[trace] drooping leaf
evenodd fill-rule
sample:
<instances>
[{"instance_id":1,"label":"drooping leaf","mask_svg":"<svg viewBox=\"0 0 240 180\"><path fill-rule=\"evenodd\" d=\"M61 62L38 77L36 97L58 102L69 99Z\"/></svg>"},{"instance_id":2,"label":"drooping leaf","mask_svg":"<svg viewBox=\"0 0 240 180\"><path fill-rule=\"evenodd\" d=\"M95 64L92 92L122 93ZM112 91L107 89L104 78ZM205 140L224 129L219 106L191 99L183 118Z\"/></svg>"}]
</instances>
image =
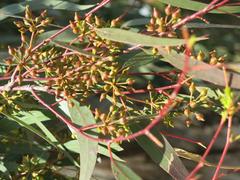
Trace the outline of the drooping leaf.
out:
<instances>
[{"instance_id":1,"label":"drooping leaf","mask_svg":"<svg viewBox=\"0 0 240 180\"><path fill-rule=\"evenodd\" d=\"M220 24L214 24L198 23L188 23L185 25L189 28L199 28L197 29L201 28L202 30L202 28L206 29L213 28L230 29L240 29L240 26L236 25Z\"/></svg>"},{"instance_id":2,"label":"drooping leaf","mask_svg":"<svg viewBox=\"0 0 240 180\"><path fill-rule=\"evenodd\" d=\"M25 121L23 122L29 125L34 124L36 124L38 122L42 122L51 120L50 118L45 115L40 111L22 111L18 113L18 118L23 121Z\"/></svg>"},{"instance_id":3,"label":"drooping leaf","mask_svg":"<svg viewBox=\"0 0 240 180\"><path fill-rule=\"evenodd\" d=\"M158 3L171 4L173 6L189 10L198 11L205 8L208 4L195 1L191 0L158 0L154 2L156 3L160 2ZM240 11L240 7L238 6L226 6L218 8L218 10L214 10L209 13L212 13L220 14L231 13L239 13Z\"/></svg>"},{"instance_id":4,"label":"drooping leaf","mask_svg":"<svg viewBox=\"0 0 240 180\"><path fill-rule=\"evenodd\" d=\"M76 134L78 142L79 147L80 147L79 151L80 155L80 167L81 165L80 172L80 180L88 180L91 178L95 165L97 157L98 147L98 142L93 141L86 138L81 135L77 132L73 132ZM74 105L73 107L69 107L69 111L71 118L71 119L74 123L79 125L82 126L90 125L95 123L95 120L90 109L88 107L84 106L80 106L80 105L77 101L73 100L71 101L75 104ZM91 136L96 138L98 136L96 135L91 135ZM97 131L93 131L94 134Z\"/></svg>"},{"instance_id":5,"label":"drooping leaf","mask_svg":"<svg viewBox=\"0 0 240 180\"><path fill-rule=\"evenodd\" d=\"M90 8L94 6L95 5L80 5L70 2L59 0L40 0L42 1L36 0L31 0L33 1L29 1L18 3L8 5L0 9L0 21L5 19L9 17L13 17L17 14L21 13L25 11L25 6L28 5L30 6L32 10L48 9L57 10L77 11L85 10Z\"/></svg>"},{"instance_id":6,"label":"drooping leaf","mask_svg":"<svg viewBox=\"0 0 240 180\"><path fill-rule=\"evenodd\" d=\"M162 149L158 146L147 137L145 136L141 136L137 138L136 138L138 143L151 158L158 165L171 176L175 179L182 180L186 179L188 172L185 167L181 161L178 157L174 150L165 137L161 135L159 131L155 128L151 130L152 134L157 138L158 138L161 143L162 141L163 147ZM131 131L136 132L142 129L145 125L144 126L145 122L140 124L135 124L131 126Z\"/></svg>"},{"instance_id":7,"label":"drooping leaf","mask_svg":"<svg viewBox=\"0 0 240 180\"><path fill-rule=\"evenodd\" d=\"M168 38L163 38L155 37L138 33L121 29L115 28L100 28L95 32L102 38L114 41L128 44L133 45L139 45L151 47L162 46L174 46L181 45L186 43L184 39Z\"/></svg>"},{"instance_id":8,"label":"drooping leaf","mask_svg":"<svg viewBox=\"0 0 240 180\"><path fill-rule=\"evenodd\" d=\"M114 176L116 179L117 180L141 180L142 178L140 177L128 167L123 163L118 161L113 161L115 162L111 162L112 171Z\"/></svg>"},{"instance_id":9,"label":"drooping leaf","mask_svg":"<svg viewBox=\"0 0 240 180\"><path fill-rule=\"evenodd\" d=\"M190 152L187 151L182 149L176 148L174 148L178 156L183 158L186 159L196 162L199 162L201 158L201 156L197 154ZM232 170L240 169L240 166L221 166L221 169ZM205 160L204 162L203 162L205 166L213 167L217 167L217 164L215 164Z\"/></svg>"},{"instance_id":10,"label":"drooping leaf","mask_svg":"<svg viewBox=\"0 0 240 180\"><path fill-rule=\"evenodd\" d=\"M210 65L201 61L198 61L191 58L189 58L189 67L190 69L196 66L200 68L197 71L196 69L190 70L189 75L190 75L194 78L199 79L221 86L225 86L226 84L224 79L224 75L223 71L216 67ZM175 51L172 51L169 53L164 50L160 48L159 49L159 53L164 57L162 60L167 62L174 66L174 67L178 69L183 70L185 62L185 55L183 54L179 54ZM230 72L226 72L229 84L229 86L233 88L240 89L240 83L239 85L240 79L240 75L236 73Z\"/></svg>"}]
</instances>

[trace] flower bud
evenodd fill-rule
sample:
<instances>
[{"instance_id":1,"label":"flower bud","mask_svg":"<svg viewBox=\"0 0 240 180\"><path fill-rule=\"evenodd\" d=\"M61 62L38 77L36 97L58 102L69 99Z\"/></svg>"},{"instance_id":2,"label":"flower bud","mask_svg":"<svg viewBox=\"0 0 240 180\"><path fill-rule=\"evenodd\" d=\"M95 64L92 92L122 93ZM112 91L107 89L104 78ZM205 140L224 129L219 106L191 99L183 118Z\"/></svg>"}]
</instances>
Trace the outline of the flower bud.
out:
<instances>
[{"instance_id":1,"label":"flower bud","mask_svg":"<svg viewBox=\"0 0 240 180\"><path fill-rule=\"evenodd\" d=\"M205 57L205 54L201 51L200 51L197 56L197 60L199 61L203 61Z\"/></svg>"},{"instance_id":2,"label":"flower bud","mask_svg":"<svg viewBox=\"0 0 240 180\"><path fill-rule=\"evenodd\" d=\"M81 17L80 16L76 11L74 17L75 22L80 22L81 21Z\"/></svg>"},{"instance_id":3,"label":"flower bud","mask_svg":"<svg viewBox=\"0 0 240 180\"><path fill-rule=\"evenodd\" d=\"M172 18L176 20L180 18L181 16L181 12L180 14L181 10L179 9L178 9L172 14Z\"/></svg>"},{"instance_id":4,"label":"flower bud","mask_svg":"<svg viewBox=\"0 0 240 180\"><path fill-rule=\"evenodd\" d=\"M191 126L192 122L192 120L190 119L186 119L185 122L186 127L190 128L189 127Z\"/></svg>"},{"instance_id":5,"label":"flower bud","mask_svg":"<svg viewBox=\"0 0 240 180\"><path fill-rule=\"evenodd\" d=\"M199 113L195 113L195 116L198 121L205 121L203 114Z\"/></svg>"},{"instance_id":6,"label":"flower bud","mask_svg":"<svg viewBox=\"0 0 240 180\"><path fill-rule=\"evenodd\" d=\"M165 9L165 14L168 16L172 14L172 9L171 5L168 5Z\"/></svg>"},{"instance_id":7,"label":"flower bud","mask_svg":"<svg viewBox=\"0 0 240 180\"><path fill-rule=\"evenodd\" d=\"M209 64L212 65L216 65L218 61L218 59L214 56L210 58L210 60Z\"/></svg>"},{"instance_id":8,"label":"flower bud","mask_svg":"<svg viewBox=\"0 0 240 180\"><path fill-rule=\"evenodd\" d=\"M153 17L156 18L160 18L160 14L159 11L155 8L153 8Z\"/></svg>"}]
</instances>

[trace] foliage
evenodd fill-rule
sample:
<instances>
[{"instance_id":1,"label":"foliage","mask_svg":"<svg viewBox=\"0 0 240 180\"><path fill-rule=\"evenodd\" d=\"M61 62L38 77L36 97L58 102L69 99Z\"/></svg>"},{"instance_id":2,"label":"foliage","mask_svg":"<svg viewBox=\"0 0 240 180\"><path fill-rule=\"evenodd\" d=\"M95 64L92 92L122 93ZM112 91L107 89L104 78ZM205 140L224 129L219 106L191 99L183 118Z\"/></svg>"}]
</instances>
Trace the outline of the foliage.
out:
<instances>
[{"instance_id":1,"label":"foliage","mask_svg":"<svg viewBox=\"0 0 240 180\"><path fill-rule=\"evenodd\" d=\"M199 49L206 42L211 42L211 38L196 32L202 28L229 28L239 29L237 25L228 25L210 24L202 17L208 14L235 16L240 12L239 3L231 3L227 0L221 1L214 0L210 4L194 1L164 0L160 1L138 2L143 8L148 2L148 7L152 6L149 18L131 18L137 15L136 11L130 12L120 12L116 18L109 19L105 17L101 10L106 4L109 11L115 10L115 4L132 9L137 9L134 4L130 6L128 1L118 1L104 0L100 3L94 2L88 4L59 0L42 1L30 0L6 5L0 9L0 19L1 23L8 23L10 16L20 35L17 41L13 34L14 40L20 44L6 47L6 42L2 44L4 50L1 54L0 99L0 114L1 118L0 135L1 148L0 159L0 178L7 179L51 179L60 178L85 180L95 178L94 171L98 157L106 156L110 158L113 175L117 179L142 179L119 156L118 152L126 150L131 141L136 141L155 163L175 179L193 179L203 165L217 167L213 179L219 178L221 167L235 171L238 167L221 166L230 144L239 139L232 134L232 121L239 111L239 99L238 95L240 74L237 67L229 63L226 55L213 50ZM162 129L172 130L179 129L175 125L179 119L184 118L183 124L188 131L195 124L208 124L206 112L214 114L217 118L221 118L217 131L208 146L190 139L171 134L163 133ZM216 165L205 160L223 127L226 121L228 126L225 146L220 161ZM201 156L183 149L173 149L174 143L168 143L168 136L194 143L206 149L205 153ZM179 157L199 162L193 170L188 170ZM53 20L58 14L62 18L65 12L70 18L66 26L58 25L67 23L60 19ZM204 23L199 23L196 19L201 19ZM99 15L93 15L98 11ZM72 168L71 172L68 167Z\"/></svg>"}]
</instances>

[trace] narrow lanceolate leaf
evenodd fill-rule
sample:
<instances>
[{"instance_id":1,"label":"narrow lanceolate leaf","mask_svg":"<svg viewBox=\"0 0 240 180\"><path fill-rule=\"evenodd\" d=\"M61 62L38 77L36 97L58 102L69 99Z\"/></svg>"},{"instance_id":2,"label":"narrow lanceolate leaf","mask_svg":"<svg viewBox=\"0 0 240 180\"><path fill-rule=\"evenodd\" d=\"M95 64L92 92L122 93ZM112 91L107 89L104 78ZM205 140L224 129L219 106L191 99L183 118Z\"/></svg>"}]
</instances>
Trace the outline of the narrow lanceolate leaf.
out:
<instances>
[{"instance_id":1,"label":"narrow lanceolate leaf","mask_svg":"<svg viewBox=\"0 0 240 180\"><path fill-rule=\"evenodd\" d=\"M191 0L157 0L157 2L167 4L171 4L173 6L189 10L198 11L205 8L208 4L195 1ZM227 13L239 13L240 11L240 7L238 6L223 6L225 7L221 7L216 10L211 11L210 13L224 14Z\"/></svg>"},{"instance_id":2,"label":"narrow lanceolate leaf","mask_svg":"<svg viewBox=\"0 0 240 180\"><path fill-rule=\"evenodd\" d=\"M79 151L80 155L80 167L81 165L80 174L80 180L88 180L91 178L95 165L97 157L98 147L98 143L90 140L76 132L75 131L77 138L79 147L80 147ZM79 126L84 126L96 123L91 111L88 107L84 106L80 106L80 105L77 101L73 100L74 105L73 107L69 107L69 111L72 121L76 124L81 125ZM92 137L97 137L96 135L92 135ZM94 131L92 131L92 133L97 133Z\"/></svg>"},{"instance_id":3,"label":"narrow lanceolate leaf","mask_svg":"<svg viewBox=\"0 0 240 180\"><path fill-rule=\"evenodd\" d=\"M132 45L140 45L149 47L164 46L173 46L182 45L186 43L187 42L183 39L169 38L163 38L155 37L138 33L121 29L115 28L100 28L95 32L102 38L114 41Z\"/></svg>"},{"instance_id":4,"label":"narrow lanceolate leaf","mask_svg":"<svg viewBox=\"0 0 240 180\"><path fill-rule=\"evenodd\" d=\"M40 0L42 1L37 0L34 0L30 1L18 3L15 3L4 7L0 9L0 21L9 17L14 17L14 15L24 12L26 4L30 6L32 10L49 9L56 10L75 11L79 11L88 9L94 6L95 5L80 5L70 2L59 0Z\"/></svg>"},{"instance_id":5,"label":"narrow lanceolate leaf","mask_svg":"<svg viewBox=\"0 0 240 180\"><path fill-rule=\"evenodd\" d=\"M182 162L178 157L176 153L165 137L160 134L158 130L155 128L151 131L157 139L162 143L164 147L162 149L158 146L147 137L145 136L138 137L137 140L138 143L151 158L156 164L157 164L171 176L175 179L180 180L185 180L188 174L188 172ZM136 132L142 129L144 127L143 126L139 124L135 124L131 126L131 131Z\"/></svg>"},{"instance_id":6,"label":"narrow lanceolate leaf","mask_svg":"<svg viewBox=\"0 0 240 180\"><path fill-rule=\"evenodd\" d=\"M189 75L190 75L194 78L203 80L220 86L226 86L226 83L224 77L224 72L220 69L216 67L210 65L201 61L198 61L194 59L190 58L189 59L189 68L194 70L190 70ZM181 70L184 68L185 60L185 55L183 54L179 54L175 51L172 51L169 53L164 50L160 48L159 49L159 53L164 57L163 60L171 64L172 65L176 68ZM229 85L229 86L233 88L240 89L240 83L239 85L240 79L240 75L236 73L231 72L227 72L226 74L228 79ZM193 68L194 66L199 68L197 70Z\"/></svg>"},{"instance_id":7,"label":"narrow lanceolate leaf","mask_svg":"<svg viewBox=\"0 0 240 180\"><path fill-rule=\"evenodd\" d=\"M221 24L214 24L198 23L188 23L185 25L189 28L201 28L205 29L216 28L221 29L219 28L224 29L240 29L240 26L239 25L235 25Z\"/></svg>"},{"instance_id":8,"label":"narrow lanceolate leaf","mask_svg":"<svg viewBox=\"0 0 240 180\"><path fill-rule=\"evenodd\" d=\"M175 148L175 150L178 156L184 158L198 163L201 159L202 156L199 155L191 152L189 152L185 150L177 148ZM221 169L232 170L240 169L240 166L221 166ZM217 164L212 163L205 160L203 163L205 166L213 167L217 167Z\"/></svg>"},{"instance_id":9,"label":"narrow lanceolate leaf","mask_svg":"<svg viewBox=\"0 0 240 180\"><path fill-rule=\"evenodd\" d=\"M140 177L128 167L123 163L118 161L115 161L111 163L112 169L113 174L116 179L117 180L141 180L141 177Z\"/></svg>"}]
</instances>

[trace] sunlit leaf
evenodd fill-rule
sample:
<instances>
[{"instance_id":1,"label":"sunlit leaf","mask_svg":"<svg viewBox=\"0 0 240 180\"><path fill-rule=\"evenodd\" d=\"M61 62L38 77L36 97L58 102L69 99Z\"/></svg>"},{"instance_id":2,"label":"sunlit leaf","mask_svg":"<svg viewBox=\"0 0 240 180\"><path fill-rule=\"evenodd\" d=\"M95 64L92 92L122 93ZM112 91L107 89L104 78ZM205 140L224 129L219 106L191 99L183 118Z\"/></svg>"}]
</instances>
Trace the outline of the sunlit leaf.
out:
<instances>
[{"instance_id":1,"label":"sunlit leaf","mask_svg":"<svg viewBox=\"0 0 240 180\"><path fill-rule=\"evenodd\" d=\"M190 75L194 78L203 80L209 82L210 82L216 85L222 86L226 87L226 83L224 78L224 74L222 70L216 67L210 65L201 61L198 61L194 59L190 58L189 59L189 68L197 67L200 69L196 69L190 70L189 75ZM170 53L160 48L159 49L159 53L164 57L162 60L167 62L174 66L174 67L178 69L183 70L185 62L185 55L183 54L179 54L175 51L172 50ZM228 80L230 87L238 89L240 89L240 83L239 85L240 79L240 75L236 73L230 72L225 73L227 74Z\"/></svg>"},{"instance_id":2,"label":"sunlit leaf","mask_svg":"<svg viewBox=\"0 0 240 180\"><path fill-rule=\"evenodd\" d=\"M175 46L185 44L185 40L184 39L168 38L163 38L155 37L138 33L121 29L113 28L101 28L96 30L97 34L102 38L118 42L134 45L151 46L149 47L162 46Z\"/></svg>"}]
</instances>

